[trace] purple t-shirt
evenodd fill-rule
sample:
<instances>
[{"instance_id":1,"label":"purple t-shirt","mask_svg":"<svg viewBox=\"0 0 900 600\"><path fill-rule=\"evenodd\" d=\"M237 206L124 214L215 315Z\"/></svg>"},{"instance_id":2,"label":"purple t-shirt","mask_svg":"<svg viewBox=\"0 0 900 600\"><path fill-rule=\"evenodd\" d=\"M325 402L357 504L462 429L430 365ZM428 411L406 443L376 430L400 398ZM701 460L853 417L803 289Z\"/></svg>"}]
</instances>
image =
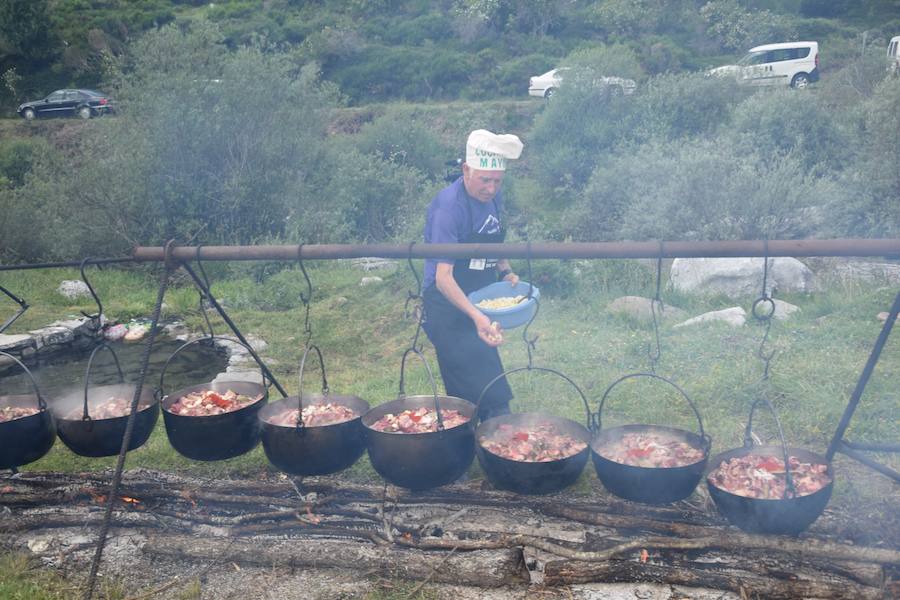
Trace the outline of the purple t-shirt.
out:
<instances>
[{"instance_id":1,"label":"purple t-shirt","mask_svg":"<svg viewBox=\"0 0 900 600\"><path fill-rule=\"evenodd\" d=\"M502 193L499 191L492 202L482 202L468 195L465 189L462 176L453 183L439 192L428 206L424 231L424 243L463 243L470 233L494 234L500 231L500 217L499 212L502 208ZM425 259L423 290L434 283L437 262L453 264L455 259ZM471 221L469 216L471 210Z\"/></svg>"}]
</instances>

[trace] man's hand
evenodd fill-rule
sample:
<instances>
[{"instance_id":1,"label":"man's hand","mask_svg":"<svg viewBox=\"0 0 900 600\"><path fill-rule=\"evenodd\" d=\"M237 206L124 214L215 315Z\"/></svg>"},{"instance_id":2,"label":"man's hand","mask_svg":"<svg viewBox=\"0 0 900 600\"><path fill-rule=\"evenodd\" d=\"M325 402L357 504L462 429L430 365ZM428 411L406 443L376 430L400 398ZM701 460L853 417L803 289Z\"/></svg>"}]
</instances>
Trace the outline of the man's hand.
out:
<instances>
[{"instance_id":1,"label":"man's hand","mask_svg":"<svg viewBox=\"0 0 900 600\"><path fill-rule=\"evenodd\" d=\"M488 345L492 347L498 347L503 341L502 329L499 324L495 322L491 322L490 318L483 314L479 313L473 320L480 338Z\"/></svg>"},{"instance_id":2,"label":"man's hand","mask_svg":"<svg viewBox=\"0 0 900 600\"><path fill-rule=\"evenodd\" d=\"M511 272L504 276L503 281L509 282L511 286L515 286L520 282L520 277L515 272Z\"/></svg>"}]
</instances>

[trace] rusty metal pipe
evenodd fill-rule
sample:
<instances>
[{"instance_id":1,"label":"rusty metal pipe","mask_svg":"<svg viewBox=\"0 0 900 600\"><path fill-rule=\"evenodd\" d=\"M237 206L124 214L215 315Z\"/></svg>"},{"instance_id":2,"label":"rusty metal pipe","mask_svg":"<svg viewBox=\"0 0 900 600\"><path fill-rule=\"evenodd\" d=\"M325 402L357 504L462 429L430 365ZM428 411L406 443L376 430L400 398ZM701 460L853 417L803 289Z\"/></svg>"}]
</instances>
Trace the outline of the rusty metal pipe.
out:
<instances>
[{"instance_id":1,"label":"rusty metal pipe","mask_svg":"<svg viewBox=\"0 0 900 600\"><path fill-rule=\"evenodd\" d=\"M196 247L186 246L175 248L171 253L176 260L233 261L259 260L296 261L299 256L305 260L374 257L405 259L410 258L532 258L537 259L656 258L749 257L814 257L819 256L900 257L900 239L812 239L808 240L769 240L767 252L764 241L749 240L731 241L705 241L554 243L532 243L529 249L526 243L482 244L415 244L412 248L407 244L321 244L243 246L202 246L199 252ZM134 261L163 261L164 247L135 247L133 254Z\"/></svg>"}]
</instances>

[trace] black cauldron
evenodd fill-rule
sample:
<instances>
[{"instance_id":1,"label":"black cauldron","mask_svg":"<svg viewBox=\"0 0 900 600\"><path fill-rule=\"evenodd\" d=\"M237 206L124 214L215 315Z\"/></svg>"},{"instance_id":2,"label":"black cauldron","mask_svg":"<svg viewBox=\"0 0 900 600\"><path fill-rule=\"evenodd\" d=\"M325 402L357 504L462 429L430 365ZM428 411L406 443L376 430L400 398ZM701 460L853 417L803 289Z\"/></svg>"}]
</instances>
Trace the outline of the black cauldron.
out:
<instances>
[{"instance_id":1,"label":"black cauldron","mask_svg":"<svg viewBox=\"0 0 900 600\"><path fill-rule=\"evenodd\" d=\"M301 359L298 394L269 404L259 411L261 438L267 458L279 470L298 476L330 474L344 469L354 464L364 452L366 435L361 418L370 408L367 402L355 396L342 396L331 394L328 387L323 357L318 347L313 345L307 347ZM301 418L297 425L278 425L271 422L272 417L296 408L302 417L304 405L325 405L330 403L344 406L353 411L356 416L348 421L328 425L312 426L305 424ZM303 375L308 354L313 349L318 353L322 375L322 394L303 395Z\"/></svg>"},{"instance_id":2,"label":"black cauldron","mask_svg":"<svg viewBox=\"0 0 900 600\"><path fill-rule=\"evenodd\" d=\"M170 362L185 348L196 343L213 339L223 339L247 347L241 342L227 338L207 337L188 342L181 346L167 359L161 374L158 394L162 397L161 404L168 438L171 444L179 453L188 458L203 461L222 460L235 457L250 451L258 444L260 433L258 414L268 400L268 391L265 385L242 381L205 383L181 389L170 395L164 395L164 376ZM171 412L171 406L188 394L207 390L223 394L229 390L258 400L235 411L209 416L195 416L181 415Z\"/></svg>"},{"instance_id":3,"label":"black cauldron","mask_svg":"<svg viewBox=\"0 0 900 600\"><path fill-rule=\"evenodd\" d=\"M480 464L489 480L495 487L523 494L547 494L559 491L574 483L581 474L588 459L591 433L585 426L566 418L540 413L520 413L493 417L481 423L476 430L476 453ZM491 452L482 445L482 440L488 439L500 428L509 426L517 430L530 430L541 425L550 425L560 434L567 435L583 442L585 447L575 454L561 459L539 462L512 460ZM479 404L489 388L506 375L521 371L533 371L546 372L560 376L572 385L578 392L585 406L589 425L591 417L590 408L584 395L576 384L566 376L552 369L531 366L509 370L499 375L486 385L478 399Z\"/></svg>"},{"instance_id":4,"label":"black cauldron","mask_svg":"<svg viewBox=\"0 0 900 600\"><path fill-rule=\"evenodd\" d=\"M797 535L809 527L823 512L831 496L834 482L834 472L831 464L824 456L804 449L789 447L785 444L783 432L778 418L770 402L764 397L753 402L744 437L744 447L731 450L716 455L710 462L708 474L716 470L724 461L749 455L772 456L783 460L786 467L787 484L784 497L779 499L760 499L734 494L715 485L707 478L708 490L718 510L729 522L746 531L756 533ZM793 494L793 485L788 458L793 455L803 462L828 465L826 471L831 481L815 492L803 496ZM752 434L752 421L755 408L761 402L765 403L774 416L781 440L781 446L754 446Z\"/></svg>"},{"instance_id":5,"label":"black cauldron","mask_svg":"<svg viewBox=\"0 0 900 600\"><path fill-rule=\"evenodd\" d=\"M615 495L633 501L652 504L671 503L685 498L693 492L703 475L709 455L712 440L705 433L700 415L691 399L680 387L667 379L651 373L637 373L621 377L609 386L601 399L596 418L596 426L591 447L591 456L598 477L606 489ZM676 389L686 400L696 416L699 426L699 434L675 428L642 424L634 424L603 430L601 416L605 401L612 389L623 381L638 377L647 377L667 383ZM627 433L655 434L686 442L704 453L702 459L689 465L664 468L632 466L607 459L600 453L604 445L618 441Z\"/></svg>"},{"instance_id":6,"label":"black cauldron","mask_svg":"<svg viewBox=\"0 0 900 600\"><path fill-rule=\"evenodd\" d=\"M49 410L31 373L23 363L13 356L1 351L0 356L6 357L16 362L27 374L34 388L34 394L0 396L0 410L4 407L21 408L38 408L35 414L0 423L0 469L15 469L20 466L36 461L45 455L54 444L56 437L56 422Z\"/></svg>"},{"instance_id":7,"label":"black cauldron","mask_svg":"<svg viewBox=\"0 0 900 600\"><path fill-rule=\"evenodd\" d=\"M116 354L111 347L104 343L96 347L91 353L86 370L84 388L65 393L59 400L53 400L51 407L56 417L59 436L68 448L76 454L88 457L100 457L118 455L121 449L129 417L128 413L118 417L96 418L96 410L99 405L113 398L126 400L129 405L133 402L136 386L124 383L124 377ZM147 441L158 419L159 406L151 388L143 387L138 403L133 429L127 451L137 449ZM119 384L90 388L90 376L95 355L102 349L108 350L113 355L119 378Z\"/></svg>"},{"instance_id":8,"label":"black cauldron","mask_svg":"<svg viewBox=\"0 0 900 600\"><path fill-rule=\"evenodd\" d=\"M476 406L463 399L451 396L438 396L434 378L425 358L416 348L410 348L404 353L401 365L400 388L398 399L374 407L363 416L362 423L366 427L367 447L372 466L384 479L398 486L414 490L423 490L447 484L457 480L470 466L474 458L474 424L476 416ZM422 407L433 408L439 417L438 431L422 433L393 433L377 431L371 426L388 413L397 414L409 409L417 409ZM412 352L422 360L432 384L433 395L405 396L404 375L406 357ZM458 411L469 419L466 423L450 429L444 429L440 413L441 409Z\"/></svg>"}]
</instances>

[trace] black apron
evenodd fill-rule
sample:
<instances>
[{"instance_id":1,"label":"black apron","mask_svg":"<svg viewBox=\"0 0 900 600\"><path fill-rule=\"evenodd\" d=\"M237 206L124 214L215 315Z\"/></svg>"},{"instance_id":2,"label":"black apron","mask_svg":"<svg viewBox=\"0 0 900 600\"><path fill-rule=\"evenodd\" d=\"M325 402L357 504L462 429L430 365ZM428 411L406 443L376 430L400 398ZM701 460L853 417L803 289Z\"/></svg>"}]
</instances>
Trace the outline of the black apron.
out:
<instances>
[{"instance_id":1,"label":"black apron","mask_svg":"<svg viewBox=\"0 0 900 600\"><path fill-rule=\"evenodd\" d=\"M475 403L486 385L504 371L497 348L489 346L479 337L473 321L446 299L433 283L424 292L425 321L423 328L435 348L441 374L447 394ZM459 259L454 262L453 276L463 293L467 295L496 281L495 261L487 261L482 270L470 268L471 259ZM509 401L513 396L505 377L491 386L482 400L478 416L483 420L509 412ZM506 237L502 225L497 233L491 234L472 232L472 215L468 197L466 206L469 217L470 233L461 243L502 243ZM495 211L499 217L499 211L495 203Z\"/></svg>"}]
</instances>

